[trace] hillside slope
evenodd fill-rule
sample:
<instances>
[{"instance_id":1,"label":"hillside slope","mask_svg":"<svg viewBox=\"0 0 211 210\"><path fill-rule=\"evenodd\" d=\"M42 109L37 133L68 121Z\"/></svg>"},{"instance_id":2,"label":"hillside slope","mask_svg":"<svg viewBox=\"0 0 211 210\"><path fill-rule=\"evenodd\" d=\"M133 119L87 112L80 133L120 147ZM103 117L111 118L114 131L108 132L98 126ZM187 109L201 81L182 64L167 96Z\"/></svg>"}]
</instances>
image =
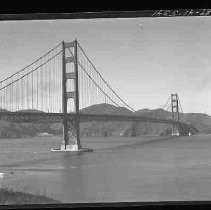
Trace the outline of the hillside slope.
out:
<instances>
[{"instance_id":1,"label":"hillside slope","mask_svg":"<svg viewBox=\"0 0 211 210\"><path fill-rule=\"evenodd\" d=\"M84 123L81 123L81 134L87 136L120 136L118 135L125 136L130 136L132 135L132 131L133 123L131 122L88 122ZM89 114L102 114L121 115L131 115L135 114L131 111L123 107L118 107L108 104L97 104L92 106L91 106L81 110L82 113Z\"/></svg>"},{"instance_id":2,"label":"hillside slope","mask_svg":"<svg viewBox=\"0 0 211 210\"><path fill-rule=\"evenodd\" d=\"M162 123L136 122L95 122L91 123L81 123L81 129L82 133L88 135L88 136L92 135L97 136L128 136L151 135L160 135L167 129L171 128L171 125ZM124 115L128 114L132 114L141 116L146 117L166 119L171 119L171 112L161 109L141 109L133 113L133 112L125 108L112 106L107 104L99 104L87 108L82 112L89 114L116 114L116 115L120 114ZM180 116L180 118L183 122L190 123L191 126L202 133L211 133L211 118L209 115L198 113L186 113Z\"/></svg>"},{"instance_id":3,"label":"hillside slope","mask_svg":"<svg viewBox=\"0 0 211 210\"><path fill-rule=\"evenodd\" d=\"M85 122L80 124L81 136L128 136L151 135L160 135L172 125L160 123L139 122ZM4 121L0 121L0 138L7 138L26 137L35 136L39 133L44 133L58 134L62 133L62 124L58 123L16 123ZM146 117L158 118L167 119L171 119L171 113L162 109L141 109L135 112L133 112L123 107L118 107L108 104L97 104L86 108L79 111L83 113L90 114L101 114L124 115L138 115ZM180 116L183 121L189 123L198 130L202 133L211 133L211 116L206 114L196 113L187 113ZM36 112L36 110L23 110L26 111L31 111ZM0 111L6 111L5 109Z\"/></svg>"}]
</instances>

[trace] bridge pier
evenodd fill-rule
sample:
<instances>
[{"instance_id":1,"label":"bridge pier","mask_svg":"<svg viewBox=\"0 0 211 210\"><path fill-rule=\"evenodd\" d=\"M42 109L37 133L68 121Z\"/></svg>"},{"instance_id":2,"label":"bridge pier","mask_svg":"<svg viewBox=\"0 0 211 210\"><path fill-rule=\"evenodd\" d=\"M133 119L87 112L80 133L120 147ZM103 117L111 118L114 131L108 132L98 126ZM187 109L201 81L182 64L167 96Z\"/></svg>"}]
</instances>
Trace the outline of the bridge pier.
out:
<instances>
[{"instance_id":1,"label":"bridge pier","mask_svg":"<svg viewBox=\"0 0 211 210\"><path fill-rule=\"evenodd\" d=\"M80 149L81 147L80 141L79 132L77 132L77 128L79 125L78 126L76 125L76 121L72 121L64 120L63 123L63 139L61 147L61 150L69 150L76 151Z\"/></svg>"},{"instance_id":2,"label":"bridge pier","mask_svg":"<svg viewBox=\"0 0 211 210\"><path fill-rule=\"evenodd\" d=\"M88 148L82 148L82 146L80 142L80 129L79 124L80 120L79 111L79 94L78 73L78 68L77 47L77 40L76 40L72 42L64 42L63 40L63 54L62 70L63 68L62 77L62 98L63 112L65 116L64 120L63 121L63 139L62 144L60 149L53 150L51 151L70 152L79 152L92 151L92 149ZM72 99L74 103L74 111L76 115L74 119L71 119L71 120L67 118L67 105L68 99ZM72 90L67 91L67 81L72 80L74 84L74 89ZM74 66L73 71L69 72L66 71L66 65L69 63L73 63ZM70 49L68 48L73 48L74 52L75 53L71 55L71 57L66 56L66 49Z\"/></svg>"},{"instance_id":3,"label":"bridge pier","mask_svg":"<svg viewBox=\"0 0 211 210\"><path fill-rule=\"evenodd\" d=\"M82 152L89 152L94 151L90 148L83 148L80 142L79 123L79 121L77 120L64 120L63 123L63 138L62 143L60 149L52 149L53 152L71 152L75 153Z\"/></svg>"},{"instance_id":4,"label":"bridge pier","mask_svg":"<svg viewBox=\"0 0 211 210\"><path fill-rule=\"evenodd\" d=\"M79 128L79 122L77 122L77 120L72 121L74 120L68 121L69 120L64 120L63 125L63 139L62 143L61 148L56 150L52 150L52 151L69 152L85 152L92 151L92 149L88 148L82 148L80 141L80 139L79 132L77 131Z\"/></svg>"},{"instance_id":5,"label":"bridge pier","mask_svg":"<svg viewBox=\"0 0 211 210\"><path fill-rule=\"evenodd\" d=\"M172 126L172 131L171 136L180 136L180 133L178 128L174 126Z\"/></svg>"}]
</instances>

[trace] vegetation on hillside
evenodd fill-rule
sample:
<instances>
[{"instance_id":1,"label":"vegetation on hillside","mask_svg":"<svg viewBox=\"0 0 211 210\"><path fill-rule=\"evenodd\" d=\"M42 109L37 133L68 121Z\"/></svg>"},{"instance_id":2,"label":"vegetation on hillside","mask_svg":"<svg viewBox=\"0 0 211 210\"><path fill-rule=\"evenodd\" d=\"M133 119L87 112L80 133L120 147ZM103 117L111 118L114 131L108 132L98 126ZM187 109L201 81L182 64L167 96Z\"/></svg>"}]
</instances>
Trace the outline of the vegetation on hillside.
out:
<instances>
[{"instance_id":1,"label":"vegetation on hillside","mask_svg":"<svg viewBox=\"0 0 211 210\"><path fill-rule=\"evenodd\" d=\"M151 135L167 135L170 131L171 126L168 124L160 123L138 122L85 122L80 124L81 136L100 136L104 137L115 136L128 136ZM36 136L40 133L58 134L62 134L62 124L58 123L17 123L4 121L0 121L0 138L16 138L31 137ZM171 119L171 113L162 109L141 109L135 112L133 112L123 107L117 107L110 104L96 104L81 110L82 113L91 114L99 114L132 115L139 115L145 117L159 118L166 119ZM211 133L211 118L209 115L197 113L188 113L180 116L180 119L185 122L190 124L195 132L207 133ZM31 109L26 111L32 111ZM33 110L34 113L37 110Z\"/></svg>"},{"instance_id":2,"label":"vegetation on hillside","mask_svg":"<svg viewBox=\"0 0 211 210\"><path fill-rule=\"evenodd\" d=\"M4 188L0 188L0 205L13 205L30 204L52 204L61 203L61 202L47 197L44 195L34 195L27 193L21 192L17 192L12 189Z\"/></svg>"}]
</instances>

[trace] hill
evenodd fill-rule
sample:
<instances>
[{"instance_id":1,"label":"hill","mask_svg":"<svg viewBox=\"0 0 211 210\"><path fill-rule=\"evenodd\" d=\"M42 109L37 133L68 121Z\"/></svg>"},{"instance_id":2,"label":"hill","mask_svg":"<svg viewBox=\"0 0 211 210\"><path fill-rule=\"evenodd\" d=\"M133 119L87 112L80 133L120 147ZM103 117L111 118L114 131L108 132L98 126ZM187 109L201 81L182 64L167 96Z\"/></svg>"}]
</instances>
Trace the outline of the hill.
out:
<instances>
[{"instance_id":1,"label":"hill","mask_svg":"<svg viewBox=\"0 0 211 210\"><path fill-rule=\"evenodd\" d=\"M211 133L211 116L207 115L208 114L196 113L188 113L184 115L184 121L186 122L190 122L190 124L194 126L196 128L202 133L209 134Z\"/></svg>"},{"instance_id":2,"label":"hill","mask_svg":"<svg viewBox=\"0 0 211 210\"><path fill-rule=\"evenodd\" d=\"M164 135L169 132L171 125L167 124L159 123L139 122L85 122L80 124L81 136L128 136L151 135ZM62 124L58 123L16 123L4 121L0 121L0 138L7 138L26 137L35 136L39 133L62 134ZM117 107L113 105L109 104L97 104L86 108L79 111L82 113L91 114L101 114L124 115L139 115L145 117L159 118L166 119L171 119L171 113L162 109L141 109L135 112L133 112L123 107ZM190 123L193 127L197 129L202 133L211 134L211 116L206 114L196 113L185 113L179 117L185 122ZM19 110L20 113L22 111L27 112L41 112L38 110ZM7 111L6 109L1 111Z\"/></svg>"},{"instance_id":3,"label":"hill","mask_svg":"<svg viewBox=\"0 0 211 210\"><path fill-rule=\"evenodd\" d=\"M82 134L89 136L129 136L150 135L163 135L163 132L171 129L171 125L162 123L137 122L94 122L92 123L81 123L81 130ZM114 114L118 115L120 114L124 115L131 114L137 115L145 117L157 118L166 119L171 119L171 112L161 109L141 109L134 112L122 107L116 107L112 105L106 104L98 104L87 108L83 110L84 113L91 114ZM198 113L184 113L186 114L180 115L180 119L184 122L189 123L195 132L199 131L201 133L211 133L211 118L209 115Z\"/></svg>"},{"instance_id":4,"label":"hill","mask_svg":"<svg viewBox=\"0 0 211 210\"><path fill-rule=\"evenodd\" d=\"M81 123L81 134L87 136L120 136L118 135L125 136L130 136L132 133L132 123L130 122L87 122L85 123ZM102 114L121 115L129 115L134 114L133 112L123 107L117 107L113 105L107 104L98 104L91 106L81 110L82 113L89 114Z\"/></svg>"},{"instance_id":5,"label":"hill","mask_svg":"<svg viewBox=\"0 0 211 210\"><path fill-rule=\"evenodd\" d=\"M39 133L45 133L45 132L50 133L54 133L57 132L53 129L51 129L51 125L53 124L47 123L17 123L1 120L0 121L0 138L18 138L31 137L35 136ZM43 111L28 109L26 110L19 110L16 112L41 112ZM0 112L9 112L8 110L4 109L0 109Z\"/></svg>"}]
</instances>

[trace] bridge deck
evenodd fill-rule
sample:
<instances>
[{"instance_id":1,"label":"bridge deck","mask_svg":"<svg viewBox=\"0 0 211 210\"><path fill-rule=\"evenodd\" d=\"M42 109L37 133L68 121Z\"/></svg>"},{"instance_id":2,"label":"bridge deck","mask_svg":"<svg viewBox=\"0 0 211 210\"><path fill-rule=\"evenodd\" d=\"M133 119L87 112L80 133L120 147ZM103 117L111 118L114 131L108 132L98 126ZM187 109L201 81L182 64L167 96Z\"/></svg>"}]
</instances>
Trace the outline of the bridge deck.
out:
<instances>
[{"instance_id":1,"label":"bridge deck","mask_svg":"<svg viewBox=\"0 0 211 210\"><path fill-rule=\"evenodd\" d=\"M62 113L46 113L42 112L38 113L28 112L1 112L0 115L0 120L12 121L21 123L28 122L34 123L43 122L62 123L65 118L72 120L77 117L77 115L73 113L69 113L66 115ZM179 123L176 121L166 119L152 118L135 115L118 115L98 114L86 114L80 113L78 117L80 122L86 122L107 121L116 121L145 122L160 123L175 124ZM185 123L184 123L180 122L182 124L187 124Z\"/></svg>"}]
</instances>

